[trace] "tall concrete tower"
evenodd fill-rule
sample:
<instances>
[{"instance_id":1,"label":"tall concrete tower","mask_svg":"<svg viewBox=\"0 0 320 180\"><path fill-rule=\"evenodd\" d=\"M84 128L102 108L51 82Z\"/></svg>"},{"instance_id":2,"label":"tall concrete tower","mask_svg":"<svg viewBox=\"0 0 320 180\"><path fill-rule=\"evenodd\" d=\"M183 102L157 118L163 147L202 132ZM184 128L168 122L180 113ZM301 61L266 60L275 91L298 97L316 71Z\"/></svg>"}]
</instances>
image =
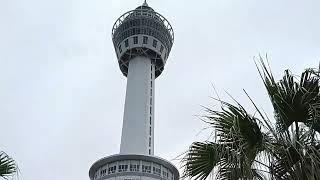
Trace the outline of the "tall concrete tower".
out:
<instances>
[{"instance_id":1,"label":"tall concrete tower","mask_svg":"<svg viewBox=\"0 0 320 180\"><path fill-rule=\"evenodd\" d=\"M179 173L176 167L169 162L161 158L154 156L154 139L155 79L161 74L172 47L174 39L174 35L173 30L169 22L161 15L153 10L145 1L143 4L135 9L124 14L116 21L112 29L112 38L117 56L120 69L123 75L127 77L127 85L120 150L119 154L106 157L99 160L93 164L89 171L90 180L103 180L107 179L118 180L179 180Z\"/></svg>"}]
</instances>

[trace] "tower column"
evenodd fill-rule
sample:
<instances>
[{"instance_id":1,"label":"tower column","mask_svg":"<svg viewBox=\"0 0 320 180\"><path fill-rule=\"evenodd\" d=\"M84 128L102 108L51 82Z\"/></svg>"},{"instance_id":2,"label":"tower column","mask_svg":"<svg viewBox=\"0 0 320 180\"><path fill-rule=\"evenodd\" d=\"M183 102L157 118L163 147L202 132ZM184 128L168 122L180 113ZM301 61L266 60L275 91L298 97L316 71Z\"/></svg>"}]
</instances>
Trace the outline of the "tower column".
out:
<instances>
[{"instance_id":1,"label":"tower column","mask_svg":"<svg viewBox=\"0 0 320 180\"><path fill-rule=\"evenodd\" d=\"M130 60L127 78L127 84L123 123L121 141L120 154L128 154L149 155L153 155L153 146L154 139L153 132L154 106L153 108L154 100L154 91L155 87L154 76L154 68L149 58L142 56L138 56Z\"/></svg>"}]
</instances>

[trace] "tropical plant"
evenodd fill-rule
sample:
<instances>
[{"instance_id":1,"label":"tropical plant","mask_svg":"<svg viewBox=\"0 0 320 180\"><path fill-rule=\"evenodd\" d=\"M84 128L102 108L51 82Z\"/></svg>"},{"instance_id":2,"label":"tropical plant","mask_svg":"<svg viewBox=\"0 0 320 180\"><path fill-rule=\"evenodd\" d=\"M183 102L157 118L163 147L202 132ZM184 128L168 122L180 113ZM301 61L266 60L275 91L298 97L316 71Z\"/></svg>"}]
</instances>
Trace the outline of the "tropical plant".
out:
<instances>
[{"instance_id":1,"label":"tropical plant","mask_svg":"<svg viewBox=\"0 0 320 180\"><path fill-rule=\"evenodd\" d=\"M216 111L209 108L205 108L206 114L203 118L206 123L213 129L215 135L211 141L199 142L194 142L189 148L182 160L184 170L183 177L198 179L205 179L211 176L216 179L242 179L273 179L280 180L284 179L297 180L316 180L320 179L320 143L319 139L320 127L320 79L319 70L313 69L307 69L301 74L300 78L294 75L288 70L286 70L282 79L278 81L275 80L268 65L264 63L264 60L260 57L260 66L257 67L269 95L270 100L274 109L274 120L268 118L255 104L252 99L248 96L256 110L255 115L251 115L242 105L235 101L234 105L221 100L217 99L221 104L221 109Z\"/></svg>"},{"instance_id":2,"label":"tropical plant","mask_svg":"<svg viewBox=\"0 0 320 180\"><path fill-rule=\"evenodd\" d=\"M2 150L0 153L0 177L5 179L9 179L9 177L12 177L17 171L17 167L15 161L4 152Z\"/></svg>"}]
</instances>

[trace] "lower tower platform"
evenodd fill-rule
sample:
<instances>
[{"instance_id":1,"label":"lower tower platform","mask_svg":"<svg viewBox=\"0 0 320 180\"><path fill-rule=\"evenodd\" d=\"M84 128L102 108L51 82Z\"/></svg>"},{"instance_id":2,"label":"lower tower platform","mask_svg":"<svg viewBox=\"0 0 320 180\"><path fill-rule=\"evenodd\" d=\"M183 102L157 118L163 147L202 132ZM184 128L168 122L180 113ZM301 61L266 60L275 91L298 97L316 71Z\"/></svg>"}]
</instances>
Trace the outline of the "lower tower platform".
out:
<instances>
[{"instance_id":1,"label":"lower tower platform","mask_svg":"<svg viewBox=\"0 0 320 180\"><path fill-rule=\"evenodd\" d=\"M168 161L161 158L155 156L135 155L113 155L101 159L95 162L91 167L89 171L89 175L91 180L179 180L179 173L176 167Z\"/></svg>"}]
</instances>

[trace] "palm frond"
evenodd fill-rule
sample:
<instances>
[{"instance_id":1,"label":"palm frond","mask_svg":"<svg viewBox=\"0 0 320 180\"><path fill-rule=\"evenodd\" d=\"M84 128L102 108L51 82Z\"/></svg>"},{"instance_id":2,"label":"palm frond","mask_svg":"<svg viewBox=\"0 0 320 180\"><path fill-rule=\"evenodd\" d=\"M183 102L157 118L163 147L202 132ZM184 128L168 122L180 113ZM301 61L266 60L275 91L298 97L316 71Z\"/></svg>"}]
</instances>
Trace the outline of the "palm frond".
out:
<instances>
[{"instance_id":1,"label":"palm frond","mask_svg":"<svg viewBox=\"0 0 320 180\"><path fill-rule=\"evenodd\" d=\"M221 157L220 145L210 142L195 142L190 146L189 150L183 159L184 167L184 176L182 177L193 177L196 179L204 179L208 177L211 173L216 165L220 161Z\"/></svg>"},{"instance_id":2,"label":"palm frond","mask_svg":"<svg viewBox=\"0 0 320 180\"><path fill-rule=\"evenodd\" d=\"M249 177L253 177L253 173L250 169L258 153L263 150L265 146L264 142L267 135L261 132L261 130L259 126L260 120L259 120L251 115L237 102L237 106L231 104L223 101L219 101L222 105L221 111L214 111L208 108L205 110L209 113L206 117L207 121L206 122L212 125L217 133L217 137L216 142L220 145L221 153L221 158L222 158L218 164L218 174L219 179L224 179L229 177L235 175L239 176L243 178Z\"/></svg>"},{"instance_id":3,"label":"palm frond","mask_svg":"<svg viewBox=\"0 0 320 180\"><path fill-rule=\"evenodd\" d=\"M273 158L271 162L270 171L274 178L275 179L291 179L295 180L304 179L320 179L320 173L318 170L320 167L320 153L319 149L320 145L317 144L320 142L315 141L311 141L309 131L302 130L304 131L299 131L299 139L288 139L283 136L279 135L281 140L276 146L273 150Z\"/></svg>"},{"instance_id":4,"label":"palm frond","mask_svg":"<svg viewBox=\"0 0 320 180\"><path fill-rule=\"evenodd\" d=\"M211 124L217 132L218 140L217 142L226 146L239 152L244 151L248 151L253 149L255 152L259 151L261 147L261 143L263 142L263 135L259 126L257 122L258 120L247 112L239 103L235 106L227 102L221 101L223 105L221 111L213 111L208 108L206 109L208 113L207 117L207 123Z\"/></svg>"},{"instance_id":5,"label":"palm frond","mask_svg":"<svg viewBox=\"0 0 320 180\"><path fill-rule=\"evenodd\" d=\"M309 69L305 70L301 75L300 81L298 82L288 69L287 71L286 69L284 77L278 82L275 81L273 76L271 72L261 58L261 69L262 70L258 69L262 78L268 93L275 112L275 117L277 124L278 129L283 132L294 122L302 122L311 125L319 130L320 133L320 121L318 124L319 118L320 107L319 84L319 77L315 76L313 72Z\"/></svg>"},{"instance_id":6,"label":"palm frond","mask_svg":"<svg viewBox=\"0 0 320 180\"><path fill-rule=\"evenodd\" d=\"M0 152L0 177L2 177L6 179L8 177L14 175L15 172L16 174L17 168L15 161L4 152Z\"/></svg>"},{"instance_id":7,"label":"palm frond","mask_svg":"<svg viewBox=\"0 0 320 180\"><path fill-rule=\"evenodd\" d=\"M229 168L224 168L220 170L218 176L217 174L217 179L222 180L230 180L247 179L260 180L264 180L268 179L261 170L253 169L251 169L249 168L250 173L246 173L248 174L252 174L249 176L244 176L241 169L239 168L235 168L231 167Z\"/></svg>"}]
</instances>

